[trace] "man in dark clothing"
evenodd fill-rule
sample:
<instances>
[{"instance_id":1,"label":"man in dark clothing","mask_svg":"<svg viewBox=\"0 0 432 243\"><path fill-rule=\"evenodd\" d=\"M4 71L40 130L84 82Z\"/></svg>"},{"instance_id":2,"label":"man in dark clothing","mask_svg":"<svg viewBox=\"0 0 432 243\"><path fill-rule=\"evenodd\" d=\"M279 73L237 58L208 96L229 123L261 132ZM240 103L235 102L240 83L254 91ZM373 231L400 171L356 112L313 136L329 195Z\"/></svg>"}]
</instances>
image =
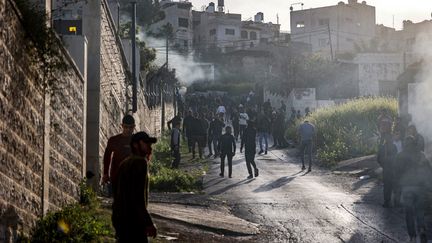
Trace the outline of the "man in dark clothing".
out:
<instances>
[{"instance_id":1,"label":"man in dark clothing","mask_svg":"<svg viewBox=\"0 0 432 243\"><path fill-rule=\"evenodd\" d=\"M156 138L149 137L145 132L140 132L132 136L130 145L132 150L132 155L121 164L118 173L118 189L114 195L112 221L114 227L116 231L116 237L119 243L140 242L148 242L147 236L156 237L157 230L147 209L148 205L149 183L148 164L151 157L152 150L151 145L157 142Z\"/></svg>"},{"instance_id":2,"label":"man in dark clothing","mask_svg":"<svg viewBox=\"0 0 432 243\"><path fill-rule=\"evenodd\" d=\"M245 157L247 168L249 175L247 178L249 179L253 178L251 164L254 169L254 174L256 178L259 174L259 170L258 170L254 160L256 151L256 132L255 125L253 121L248 121L248 125L243 134L241 141L241 145L240 152L242 152L244 146L245 150Z\"/></svg>"},{"instance_id":3,"label":"man in dark clothing","mask_svg":"<svg viewBox=\"0 0 432 243\"><path fill-rule=\"evenodd\" d=\"M102 183L111 183L113 193L115 193L117 186L117 177L118 169L122 161L128 157L131 153L130 143L131 139L135 126L135 122L133 116L127 114L122 120L122 125L123 133L119 134L108 139L107 145L105 150L103 159L104 165L103 172Z\"/></svg>"},{"instance_id":4,"label":"man in dark clothing","mask_svg":"<svg viewBox=\"0 0 432 243\"><path fill-rule=\"evenodd\" d=\"M219 147L221 162L221 171L220 176L224 178L225 161L225 157L227 157L228 162L228 166L229 178L233 177L232 176L232 159L235 154L236 148L236 142L234 137L231 133L231 127L227 126L225 129L226 133L220 137L218 145Z\"/></svg>"},{"instance_id":5,"label":"man in dark clothing","mask_svg":"<svg viewBox=\"0 0 432 243\"><path fill-rule=\"evenodd\" d=\"M192 153L193 157L191 158L195 159L195 151L196 145L197 143L198 147L199 158L202 158L203 153L203 149L206 145L207 134L208 124L207 120L200 114L200 115L196 114L196 116L192 121L191 125L192 133Z\"/></svg>"},{"instance_id":6,"label":"man in dark clothing","mask_svg":"<svg viewBox=\"0 0 432 243\"><path fill-rule=\"evenodd\" d=\"M193 114L191 110L189 110L187 115L184 119L183 124L183 130L182 128L183 135L185 135L187 140L189 152L190 154L192 151L192 135L191 131L193 130L192 128L193 118L194 120Z\"/></svg>"},{"instance_id":7,"label":"man in dark clothing","mask_svg":"<svg viewBox=\"0 0 432 243\"><path fill-rule=\"evenodd\" d=\"M172 125L176 126L174 125L177 124L181 124L182 120L182 116L181 113L179 113L175 116L169 121L168 120L167 125L170 131L172 129L171 126Z\"/></svg>"},{"instance_id":8,"label":"man in dark clothing","mask_svg":"<svg viewBox=\"0 0 432 243\"><path fill-rule=\"evenodd\" d=\"M234 136L237 142L238 139L240 130L239 121L239 111L238 113L237 109L233 109L231 116L232 125L234 133Z\"/></svg>"},{"instance_id":9,"label":"man in dark clothing","mask_svg":"<svg viewBox=\"0 0 432 243\"><path fill-rule=\"evenodd\" d=\"M218 142L220 137L221 137L223 129L225 126L226 125L222 122L223 116L219 115L213 119L209 126L209 136L211 136L214 150L215 154L215 159L218 155L219 157ZM208 149L211 151L211 148Z\"/></svg>"},{"instance_id":10,"label":"man in dark clothing","mask_svg":"<svg viewBox=\"0 0 432 243\"><path fill-rule=\"evenodd\" d=\"M259 116L258 120L257 129L259 140L260 149L259 154L265 153L266 154L267 154L268 148L268 139L269 135L270 127L271 122L269 118L265 113L261 113ZM264 141L265 148L263 145L263 139Z\"/></svg>"},{"instance_id":11,"label":"man in dark clothing","mask_svg":"<svg viewBox=\"0 0 432 243\"><path fill-rule=\"evenodd\" d=\"M207 118L209 122L209 127L207 133L207 145L209 152L208 157L214 155L213 152L212 146L213 140L212 132L211 130L213 126L214 118L213 112L209 112ZM216 154L216 151L215 152Z\"/></svg>"},{"instance_id":12,"label":"man in dark clothing","mask_svg":"<svg viewBox=\"0 0 432 243\"><path fill-rule=\"evenodd\" d=\"M392 196L394 189L393 185L395 178L394 171L395 173L394 164L395 158L397 154L397 149L394 143L391 135L386 135L383 138L383 142L380 146L378 151L377 160L383 169L384 194L384 202L383 207L387 208L391 207Z\"/></svg>"},{"instance_id":13,"label":"man in dark clothing","mask_svg":"<svg viewBox=\"0 0 432 243\"><path fill-rule=\"evenodd\" d=\"M425 209L427 202L426 192L432 187L432 169L429 162L426 158L424 154L416 143L416 139L412 136L409 136L405 139L403 151L397 155L395 164L397 169L396 174L397 182L400 186L402 191L402 199L405 209L405 214L408 233L411 239L415 241L415 240L419 233L420 238L420 242L427 242L426 228L425 219Z\"/></svg>"},{"instance_id":14,"label":"man in dark clothing","mask_svg":"<svg viewBox=\"0 0 432 243\"><path fill-rule=\"evenodd\" d=\"M174 127L171 132L171 149L174 159L172 163L172 168L173 168L177 169L179 166L181 158L180 151L180 123L173 123Z\"/></svg>"},{"instance_id":15,"label":"man in dark clothing","mask_svg":"<svg viewBox=\"0 0 432 243\"><path fill-rule=\"evenodd\" d=\"M272 112L271 111L271 103L269 98L265 103L264 101L263 108L264 113Z\"/></svg>"},{"instance_id":16,"label":"man in dark clothing","mask_svg":"<svg viewBox=\"0 0 432 243\"><path fill-rule=\"evenodd\" d=\"M298 133L301 141L300 142L300 153L302 164L302 170L306 170L305 163L305 152L308 153L309 159L309 165L308 172L312 171L311 170L312 162L312 151L313 141L315 137L316 131L315 133L315 128L309 121L305 120L304 123L299 126Z\"/></svg>"},{"instance_id":17,"label":"man in dark clothing","mask_svg":"<svg viewBox=\"0 0 432 243\"><path fill-rule=\"evenodd\" d=\"M407 136L411 136L414 137L416 143L419 150L423 152L424 152L425 148L425 141L423 136L417 132L417 129L415 125L409 125L407 129Z\"/></svg>"}]
</instances>

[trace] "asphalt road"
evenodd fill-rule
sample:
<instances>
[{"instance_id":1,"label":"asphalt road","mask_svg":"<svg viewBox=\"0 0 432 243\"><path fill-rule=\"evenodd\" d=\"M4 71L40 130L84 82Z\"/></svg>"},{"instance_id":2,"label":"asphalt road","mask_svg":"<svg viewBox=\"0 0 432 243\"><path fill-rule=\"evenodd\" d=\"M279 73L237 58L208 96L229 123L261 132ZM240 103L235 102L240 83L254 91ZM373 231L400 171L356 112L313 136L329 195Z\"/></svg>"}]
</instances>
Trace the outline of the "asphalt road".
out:
<instances>
[{"instance_id":1,"label":"asphalt road","mask_svg":"<svg viewBox=\"0 0 432 243\"><path fill-rule=\"evenodd\" d=\"M271 150L268 155L257 156L256 160L260 173L259 177L250 180L246 180L247 172L243 154L238 154L234 157L233 178L219 178L219 160L214 160L208 176L204 180L206 193L224 201L232 208L235 215L260 225L261 229L260 241L265 242L385 242L408 242L403 213L401 209L385 209L381 206L382 202L382 187L376 179L360 180L354 177L335 175L328 171L314 168L311 173L302 172L296 159L279 150Z\"/></svg>"}]
</instances>

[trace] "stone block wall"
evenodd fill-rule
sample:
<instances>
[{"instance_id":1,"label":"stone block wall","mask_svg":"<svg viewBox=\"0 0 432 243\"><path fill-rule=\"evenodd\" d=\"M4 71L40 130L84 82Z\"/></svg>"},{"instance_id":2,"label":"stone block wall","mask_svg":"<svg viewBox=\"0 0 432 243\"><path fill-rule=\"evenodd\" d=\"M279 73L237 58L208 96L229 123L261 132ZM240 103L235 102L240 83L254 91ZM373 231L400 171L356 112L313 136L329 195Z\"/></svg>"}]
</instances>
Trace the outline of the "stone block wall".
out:
<instances>
[{"instance_id":1,"label":"stone block wall","mask_svg":"<svg viewBox=\"0 0 432 243\"><path fill-rule=\"evenodd\" d=\"M0 242L14 241L18 231L28 231L38 217L48 210L54 210L71 201L77 200L79 184L81 180L84 163L83 158L83 146L84 138L83 134L84 116L83 109L85 104L84 91L84 81L76 68L72 63L66 51L64 51L65 62L69 64L68 72L58 74L58 78L62 83L52 96L46 96L42 89L37 85L37 80L42 76L38 64L31 60L32 50L24 48L30 43L27 35L20 22L19 12L12 0L0 0L0 152ZM50 102L45 102L47 97Z\"/></svg>"}]
</instances>

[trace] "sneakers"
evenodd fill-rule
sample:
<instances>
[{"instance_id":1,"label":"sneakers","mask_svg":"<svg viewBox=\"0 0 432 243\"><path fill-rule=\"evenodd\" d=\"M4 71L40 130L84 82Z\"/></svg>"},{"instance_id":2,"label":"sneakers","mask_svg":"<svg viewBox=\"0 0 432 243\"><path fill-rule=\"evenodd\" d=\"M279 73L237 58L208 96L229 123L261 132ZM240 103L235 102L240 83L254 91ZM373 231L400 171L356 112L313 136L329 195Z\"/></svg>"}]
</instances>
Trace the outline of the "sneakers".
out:
<instances>
[{"instance_id":1,"label":"sneakers","mask_svg":"<svg viewBox=\"0 0 432 243\"><path fill-rule=\"evenodd\" d=\"M267 149L264 154L267 155Z\"/></svg>"},{"instance_id":2,"label":"sneakers","mask_svg":"<svg viewBox=\"0 0 432 243\"><path fill-rule=\"evenodd\" d=\"M220 177L224 177L224 174L220 173L219 175Z\"/></svg>"},{"instance_id":3,"label":"sneakers","mask_svg":"<svg viewBox=\"0 0 432 243\"><path fill-rule=\"evenodd\" d=\"M253 179L253 177L254 176L250 175L246 178L249 179Z\"/></svg>"},{"instance_id":4,"label":"sneakers","mask_svg":"<svg viewBox=\"0 0 432 243\"><path fill-rule=\"evenodd\" d=\"M312 171L310 166L308 169L308 172L311 172Z\"/></svg>"},{"instance_id":5,"label":"sneakers","mask_svg":"<svg viewBox=\"0 0 432 243\"><path fill-rule=\"evenodd\" d=\"M257 169L255 169L255 177L258 177L259 175L259 170Z\"/></svg>"},{"instance_id":6,"label":"sneakers","mask_svg":"<svg viewBox=\"0 0 432 243\"><path fill-rule=\"evenodd\" d=\"M302 169L303 170L307 169L306 168L303 164Z\"/></svg>"},{"instance_id":7,"label":"sneakers","mask_svg":"<svg viewBox=\"0 0 432 243\"><path fill-rule=\"evenodd\" d=\"M262 151L261 149L258 154L260 155L264 153L263 149Z\"/></svg>"}]
</instances>

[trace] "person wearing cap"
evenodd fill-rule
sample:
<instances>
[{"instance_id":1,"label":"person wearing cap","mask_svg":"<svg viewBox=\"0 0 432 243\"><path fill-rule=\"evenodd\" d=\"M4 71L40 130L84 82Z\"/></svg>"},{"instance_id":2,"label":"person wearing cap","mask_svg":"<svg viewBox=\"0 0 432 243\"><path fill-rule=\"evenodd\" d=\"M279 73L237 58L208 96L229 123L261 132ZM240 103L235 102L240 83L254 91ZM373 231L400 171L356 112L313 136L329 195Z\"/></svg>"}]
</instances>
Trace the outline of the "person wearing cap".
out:
<instances>
[{"instance_id":1,"label":"person wearing cap","mask_svg":"<svg viewBox=\"0 0 432 243\"><path fill-rule=\"evenodd\" d=\"M125 115L122 121L122 133L109 138L105 150L103 160L103 173L102 182L105 183L111 182L113 194L117 187L117 173L121 162L128 157L131 153L130 143L133 132L135 127L135 123L134 119L132 115Z\"/></svg>"},{"instance_id":2,"label":"person wearing cap","mask_svg":"<svg viewBox=\"0 0 432 243\"><path fill-rule=\"evenodd\" d=\"M118 171L118 187L114 195L113 206L112 222L116 232L116 237L120 243L125 242L148 242L147 237L156 237L157 230L148 211L149 179L149 163L152 152L152 144L156 143L157 139L144 132L138 132L132 136L130 144L132 154L125 160L121 164Z\"/></svg>"}]
</instances>

